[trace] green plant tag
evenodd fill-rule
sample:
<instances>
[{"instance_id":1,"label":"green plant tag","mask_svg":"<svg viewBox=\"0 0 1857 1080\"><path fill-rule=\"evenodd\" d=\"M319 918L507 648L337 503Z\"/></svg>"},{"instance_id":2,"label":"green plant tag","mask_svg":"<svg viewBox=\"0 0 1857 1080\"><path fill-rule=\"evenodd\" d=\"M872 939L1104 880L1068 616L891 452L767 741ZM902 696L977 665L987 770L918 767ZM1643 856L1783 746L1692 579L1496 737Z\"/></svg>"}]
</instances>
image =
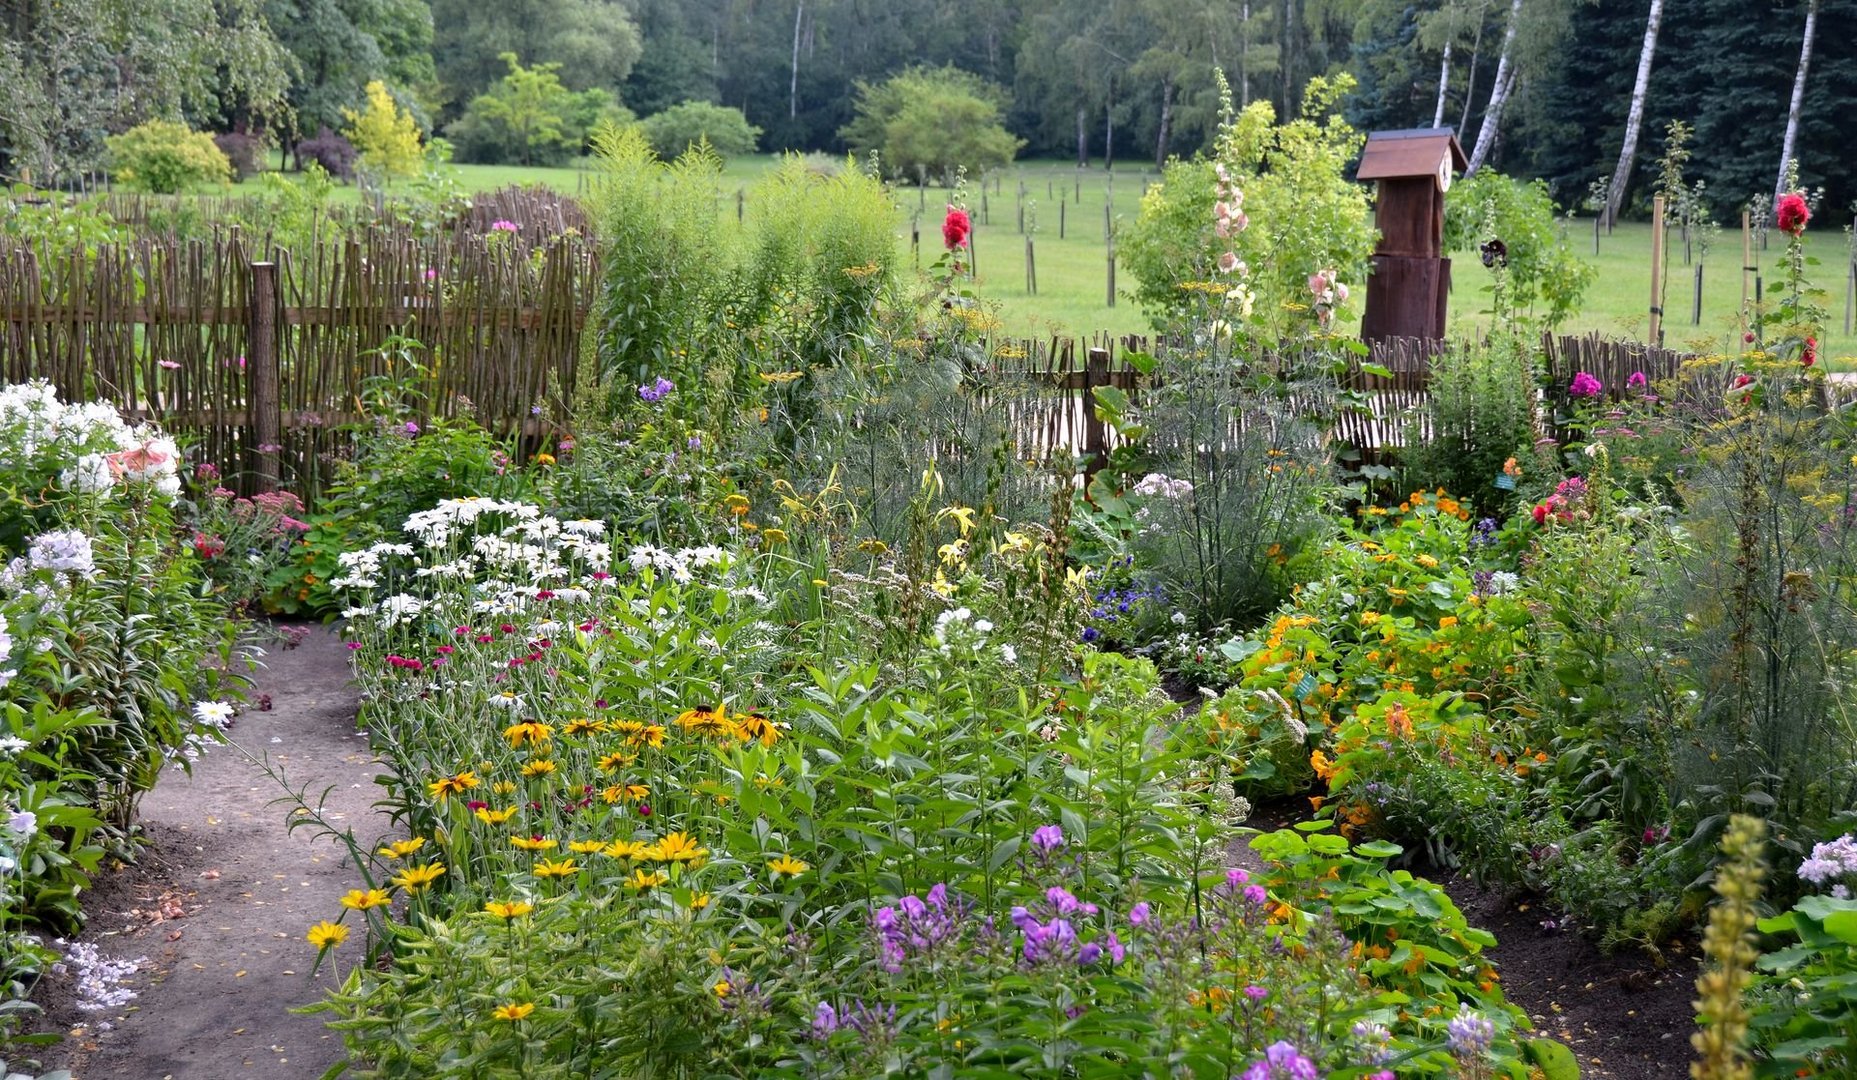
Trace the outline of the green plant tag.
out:
<instances>
[{"instance_id":1,"label":"green plant tag","mask_svg":"<svg viewBox=\"0 0 1857 1080\"><path fill-rule=\"evenodd\" d=\"M1514 476L1507 473L1502 473L1497 476L1495 480L1494 485L1497 489L1507 491L1513 491L1517 485Z\"/></svg>"},{"instance_id":2,"label":"green plant tag","mask_svg":"<svg viewBox=\"0 0 1857 1080\"><path fill-rule=\"evenodd\" d=\"M1300 701L1308 697L1317 688L1317 681L1313 673L1305 673L1301 680L1292 688L1291 695L1295 700Z\"/></svg>"}]
</instances>

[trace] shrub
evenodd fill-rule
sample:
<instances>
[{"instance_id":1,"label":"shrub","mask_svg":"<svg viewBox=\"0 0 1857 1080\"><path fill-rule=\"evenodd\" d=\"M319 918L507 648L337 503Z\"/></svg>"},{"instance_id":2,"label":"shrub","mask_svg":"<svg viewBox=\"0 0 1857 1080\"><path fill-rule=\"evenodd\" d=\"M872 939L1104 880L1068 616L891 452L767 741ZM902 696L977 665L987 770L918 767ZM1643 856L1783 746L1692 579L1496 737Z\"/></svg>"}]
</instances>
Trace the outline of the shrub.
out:
<instances>
[{"instance_id":1,"label":"shrub","mask_svg":"<svg viewBox=\"0 0 1857 1080\"><path fill-rule=\"evenodd\" d=\"M268 147L265 140L247 132L233 131L214 136L215 143L231 164L237 181L241 182L263 171L265 166L265 154Z\"/></svg>"},{"instance_id":2,"label":"shrub","mask_svg":"<svg viewBox=\"0 0 1857 1080\"><path fill-rule=\"evenodd\" d=\"M324 126L314 138L301 141L296 148L297 155L320 167L327 175L343 181L353 180L357 148L346 138Z\"/></svg>"},{"instance_id":3,"label":"shrub","mask_svg":"<svg viewBox=\"0 0 1857 1080\"><path fill-rule=\"evenodd\" d=\"M151 120L107 140L111 165L116 181L132 189L164 194L178 193L198 186L226 184L232 179L232 164L210 135L192 130L177 121Z\"/></svg>"},{"instance_id":4,"label":"shrub","mask_svg":"<svg viewBox=\"0 0 1857 1080\"><path fill-rule=\"evenodd\" d=\"M1555 216L1555 207L1544 180L1519 181L1487 169L1454 184L1446 198L1445 251L1477 253L1486 242L1499 239L1505 248L1501 261L1505 274L1498 280L1507 290L1493 305L1500 320L1512 312L1532 313L1542 305L1541 318L1552 329L1577 312L1581 299L1598 274L1595 268L1575 254ZM1460 259L1454 265L1458 283L1466 283L1478 273L1472 260Z\"/></svg>"},{"instance_id":5,"label":"shrub","mask_svg":"<svg viewBox=\"0 0 1857 1080\"><path fill-rule=\"evenodd\" d=\"M1508 463L1519 455L1526 461L1536 433L1537 387L1534 346L1527 336L1499 329L1483 340L1460 341L1430 359L1427 397L1410 419L1400 459L1411 488L1440 488L1467 496L1482 513L1494 513L1516 488L1519 467Z\"/></svg>"},{"instance_id":6,"label":"shrub","mask_svg":"<svg viewBox=\"0 0 1857 1080\"><path fill-rule=\"evenodd\" d=\"M889 174L915 180L931 177L949 178L963 170L974 175L1010 163L1024 143L1007 132L1000 121L1006 93L974 75L952 67L939 68L914 67L879 84L857 83L857 117L839 133L858 155L877 153Z\"/></svg>"},{"instance_id":7,"label":"shrub","mask_svg":"<svg viewBox=\"0 0 1857 1080\"><path fill-rule=\"evenodd\" d=\"M463 160L495 163L558 164L583 152L590 132L602 122L627 123L633 119L608 90L596 88L578 93L568 90L559 79L560 64L541 64L524 68L513 52L501 54L510 71L470 103L463 116L447 129Z\"/></svg>"},{"instance_id":8,"label":"shrub","mask_svg":"<svg viewBox=\"0 0 1857 1080\"><path fill-rule=\"evenodd\" d=\"M726 157L750 154L756 150L762 129L750 124L741 110L702 101L685 101L644 119L640 124L646 140L659 155L667 159L676 157L700 142L706 141L716 154Z\"/></svg>"},{"instance_id":9,"label":"shrub","mask_svg":"<svg viewBox=\"0 0 1857 1080\"><path fill-rule=\"evenodd\" d=\"M346 132L358 153L361 164L390 177L411 177L419 172L424 160L420 130L410 111L400 106L382 82L376 79L366 86L367 105L361 112L344 109L343 114L349 124Z\"/></svg>"}]
</instances>

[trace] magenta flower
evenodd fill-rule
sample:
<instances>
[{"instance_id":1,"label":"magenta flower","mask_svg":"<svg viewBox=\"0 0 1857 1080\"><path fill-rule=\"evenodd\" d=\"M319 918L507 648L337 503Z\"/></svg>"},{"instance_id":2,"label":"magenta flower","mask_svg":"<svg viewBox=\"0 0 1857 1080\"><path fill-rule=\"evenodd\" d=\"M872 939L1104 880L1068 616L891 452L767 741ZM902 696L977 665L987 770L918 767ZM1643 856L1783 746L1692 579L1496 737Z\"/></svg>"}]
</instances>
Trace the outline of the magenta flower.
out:
<instances>
[{"instance_id":1,"label":"magenta flower","mask_svg":"<svg viewBox=\"0 0 1857 1080\"><path fill-rule=\"evenodd\" d=\"M1574 376L1568 391L1569 395L1576 398L1588 398L1597 399L1603 392L1603 385L1597 378L1587 372L1579 372Z\"/></svg>"},{"instance_id":2,"label":"magenta flower","mask_svg":"<svg viewBox=\"0 0 1857 1080\"><path fill-rule=\"evenodd\" d=\"M1635 371L1628 377L1627 384L1628 389L1636 390L1645 388L1648 384L1648 379L1644 372L1640 371Z\"/></svg>"}]
</instances>

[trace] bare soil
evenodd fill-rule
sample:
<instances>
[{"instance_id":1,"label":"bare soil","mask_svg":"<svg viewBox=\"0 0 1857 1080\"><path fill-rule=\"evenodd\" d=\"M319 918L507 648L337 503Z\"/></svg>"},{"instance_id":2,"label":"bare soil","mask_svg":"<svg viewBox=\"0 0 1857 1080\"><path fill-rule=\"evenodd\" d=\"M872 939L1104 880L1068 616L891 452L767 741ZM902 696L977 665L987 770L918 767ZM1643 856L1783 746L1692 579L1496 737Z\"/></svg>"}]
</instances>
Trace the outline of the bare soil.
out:
<instances>
[{"instance_id":1,"label":"bare soil","mask_svg":"<svg viewBox=\"0 0 1857 1080\"><path fill-rule=\"evenodd\" d=\"M271 646L247 705L229 733L237 746L213 746L188 773L171 769L142 803L142 824L148 843L134 863L102 872L84 904L90 922L81 936L110 958L148 958L128 984L139 997L114 1013L88 1014L78 1011L68 977L47 976L37 994L51 1026L72 1036L46 1054L45 1066L70 1068L79 1080L306 1080L320 1076L342 1058L340 1037L324 1029L321 1017L291 1011L318 1001L360 952L354 937L312 976L315 951L303 938L308 925L339 914L339 897L358 882L343 848L304 829L289 833L282 788L238 748L280 767L292 787L308 786L312 802L326 787L328 817L367 844L387 829L374 810L376 762L355 726L356 696L348 684L347 651L332 633L316 626L293 647L287 640Z\"/></svg>"}]
</instances>

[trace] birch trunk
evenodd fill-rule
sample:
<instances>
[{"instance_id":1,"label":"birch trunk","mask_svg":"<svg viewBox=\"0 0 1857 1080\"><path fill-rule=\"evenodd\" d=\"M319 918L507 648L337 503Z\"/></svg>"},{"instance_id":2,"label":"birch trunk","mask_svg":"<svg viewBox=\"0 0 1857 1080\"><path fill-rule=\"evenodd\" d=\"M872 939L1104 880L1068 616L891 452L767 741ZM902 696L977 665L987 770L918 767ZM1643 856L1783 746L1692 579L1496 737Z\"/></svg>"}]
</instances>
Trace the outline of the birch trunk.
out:
<instances>
[{"instance_id":1,"label":"birch trunk","mask_svg":"<svg viewBox=\"0 0 1857 1080\"><path fill-rule=\"evenodd\" d=\"M1512 0L1511 9L1505 33L1497 71L1489 102L1486 108L1477 140L1464 174L1466 178L1475 174L1487 160L1493 150L1507 98L1514 81L1514 59L1513 52L1523 0Z\"/></svg>"},{"instance_id":2,"label":"birch trunk","mask_svg":"<svg viewBox=\"0 0 1857 1080\"><path fill-rule=\"evenodd\" d=\"M1087 110L1079 106L1076 114L1077 126L1077 168L1086 168L1088 164L1087 137Z\"/></svg>"},{"instance_id":3,"label":"birch trunk","mask_svg":"<svg viewBox=\"0 0 1857 1080\"><path fill-rule=\"evenodd\" d=\"M790 118L797 118L797 85L801 39L802 24L804 9L804 0L800 0L796 7L795 23L792 48L790 92Z\"/></svg>"},{"instance_id":4,"label":"birch trunk","mask_svg":"<svg viewBox=\"0 0 1857 1080\"><path fill-rule=\"evenodd\" d=\"M1462 111L1456 129L1456 136L1461 144L1465 137L1465 132L1473 103L1477 68L1480 57L1480 49L1484 28L1484 13L1479 7L1477 29L1473 44L1473 49L1466 76L1467 81Z\"/></svg>"},{"instance_id":5,"label":"birch trunk","mask_svg":"<svg viewBox=\"0 0 1857 1080\"><path fill-rule=\"evenodd\" d=\"M1452 42L1447 40L1444 46L1434 118L1432 128L1441 128L1447 99L1452 53Z\"/></svg>"},{"instance_id":6,"label":"birch trunk","mask_svg":"<svg viewBox=\"0 0 1857 1080\"><path fill-rule=\"evenodd\" d=\"M1665 0L1651 0L1621 153L1608 193L1605 211L1607 226L1614 223L1627 189L1641 132L1649 82Z\"/></svg>"},{"instance_id":7,"label":"birch trunk","mask_svg":"<svg viewBox=\"0 0 1857 1080\"><path fill-rule=\"evenodd\" d=\"M1161 170L1165 168L1171 132L1174 92L1173 78L1169 75L1163 78L1162 96L1156 152L1156 169Z\"/></svg>"},{"instance_id":8,"label":"birch trunk","mask_svg":"<svg viewBox=\"0 0 1857 1080\"><path fill-rule=\"evenodd\" d=\"M1811 0L1808 7L1801 52L1791 96L1778 177L1776 183L1774 202L1776 207L1780 198L1785 192L1788 165L1795 157L1797 135L1813 45L1820 0Z\"/></svg>"}]
</instances>

